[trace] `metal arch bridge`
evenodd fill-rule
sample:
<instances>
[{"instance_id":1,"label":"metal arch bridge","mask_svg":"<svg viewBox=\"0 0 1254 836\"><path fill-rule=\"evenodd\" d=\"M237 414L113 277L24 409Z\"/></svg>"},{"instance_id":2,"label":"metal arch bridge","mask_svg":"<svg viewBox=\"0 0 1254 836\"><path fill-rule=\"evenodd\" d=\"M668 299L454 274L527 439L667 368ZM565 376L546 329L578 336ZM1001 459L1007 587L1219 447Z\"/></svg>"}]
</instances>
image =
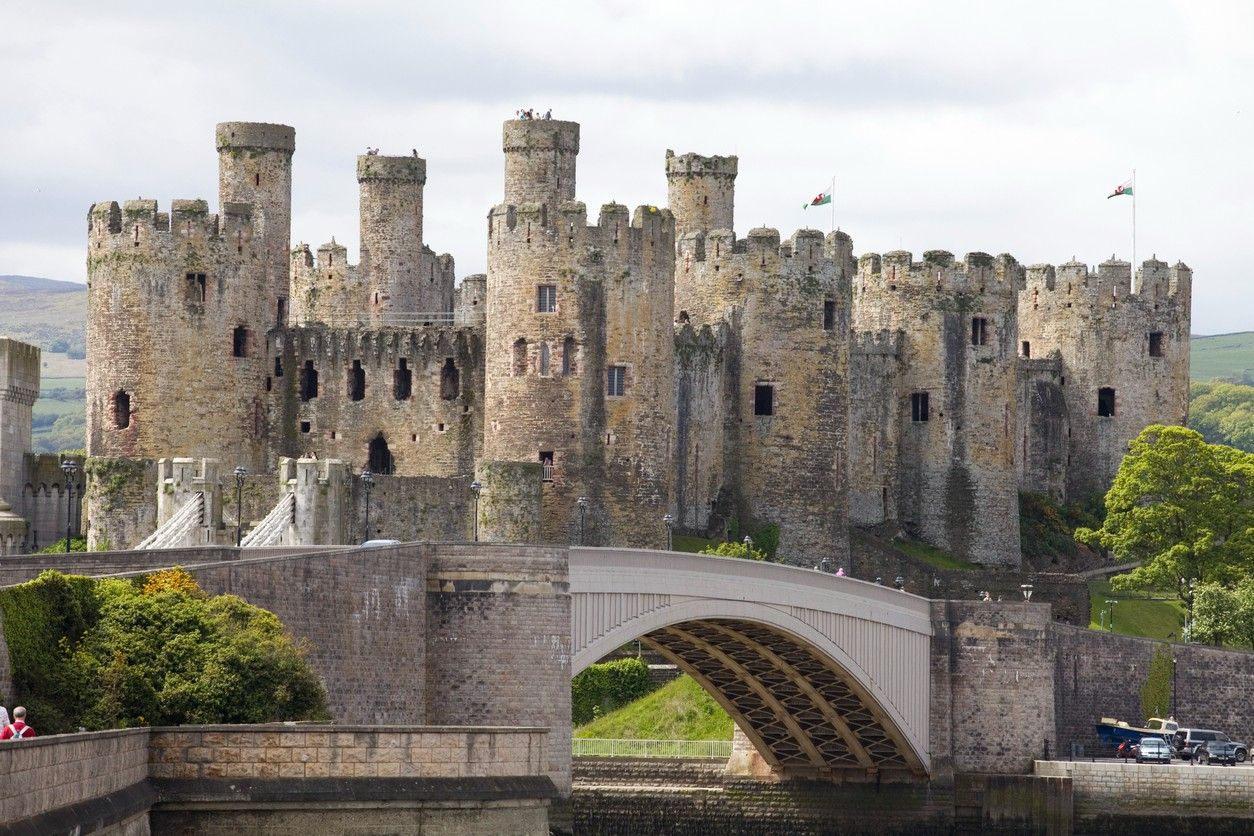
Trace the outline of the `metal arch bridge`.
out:
<instances>
[{"instance_id":1,"label":"metal arch bridge","mask_svg":"<svg viewBox=\"0 0 1254 836\"><path fill-rule=\"evenodd\" d=\"M921 778L929 775L930 644L933 631L928 600L874 584L778 564L668 552L596 548L571 548L569 561L572 629L572 676L627 642L640 639L694 678L725 708L773 771L789 776L817 778L902 773Z\"/></svg>"}]
</instances>

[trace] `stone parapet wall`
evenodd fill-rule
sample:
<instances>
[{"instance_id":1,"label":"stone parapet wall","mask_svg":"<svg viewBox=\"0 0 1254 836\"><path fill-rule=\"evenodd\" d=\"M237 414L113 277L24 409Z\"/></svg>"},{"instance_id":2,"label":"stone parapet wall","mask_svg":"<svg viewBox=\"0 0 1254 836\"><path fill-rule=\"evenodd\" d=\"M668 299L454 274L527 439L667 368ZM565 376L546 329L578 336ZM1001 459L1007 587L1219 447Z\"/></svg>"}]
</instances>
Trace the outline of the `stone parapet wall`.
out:
<instances>
[{"instance_id":1,"label":"stone parapet wall","mask_svg":"<svg viewBox=\"0 0 1254 836\"><path fill-rule=\"evenodd\" d=\"M455 777L521 776L539 774L545 767L548 730L543 728L441 727L296 726L235 726L225 725L163 728L153 730L149 753L149 774L156 779L246 778Z\"/></svg>"},{"instance_id":2,"label":"stone parapet wall","mask_svg":"<svg viewBox=\"0 0 1254 836\"><path fill-rule=\"evenodd\" d=\"M21 741L7 741L0 745L0 799L0 826L43 815L55 810L121 792L146 780L148 776L149 729L133 729L31 738Z\"/></svg>"},{"instance_id":3,"label":"stone parapet wall","mask_svg":"<svg viewBox=\"0 0 1254 836\"><path fill-rule=\"evenodd\" d=\"M1101 817L1142 816L1210 816L1245 820L1244 831L1228 829L1222 832L1248 832L1254 825L1254 770L1245 768L1075 761L1035 761L1034 772L1039 776L1071 778L1075 813L1078 825Z\"/></svg>"}]
</instances>

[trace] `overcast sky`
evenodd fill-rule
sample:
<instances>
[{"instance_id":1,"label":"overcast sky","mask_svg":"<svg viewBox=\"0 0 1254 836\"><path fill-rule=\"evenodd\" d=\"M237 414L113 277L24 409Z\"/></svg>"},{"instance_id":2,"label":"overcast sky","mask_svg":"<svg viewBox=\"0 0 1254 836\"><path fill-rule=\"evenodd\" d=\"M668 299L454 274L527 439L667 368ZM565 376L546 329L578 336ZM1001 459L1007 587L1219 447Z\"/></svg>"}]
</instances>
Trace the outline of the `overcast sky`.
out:
<instances>
[{"instance_id":1,"label":"overcast sky","mask_svg":"<svg viewBox=\"0 0 1254 836\"><path fill-rule=\"evenodd\" d=\"M354 157L368 146L403 155L415 147L429 161L424 232L430 247L456 256L458 277L485 270L485 214L502 196L501 122L520 107L536 107L582 124L578 195L593 217L602 202L665 204L664 149L740 155L736 229L828 227L829 211L800 208L836 176L836 223L853 236L857 253L897 249L1008 252L1027 263L1131 258L1131 200L1105 197L1137 168L1137 259L1182 260L1195 270L1194 333L1254 330L1254 290L1249 279L1254 208L1254 2L815 2L478 2L90 3L5 1L0 12L0 272L84 281L86 209L98 200L217 198L213 124L226 120L277 121L296 127L292 239L316 245L335 237L355 252L358 235Z\"/></svg>"}]
</instances>

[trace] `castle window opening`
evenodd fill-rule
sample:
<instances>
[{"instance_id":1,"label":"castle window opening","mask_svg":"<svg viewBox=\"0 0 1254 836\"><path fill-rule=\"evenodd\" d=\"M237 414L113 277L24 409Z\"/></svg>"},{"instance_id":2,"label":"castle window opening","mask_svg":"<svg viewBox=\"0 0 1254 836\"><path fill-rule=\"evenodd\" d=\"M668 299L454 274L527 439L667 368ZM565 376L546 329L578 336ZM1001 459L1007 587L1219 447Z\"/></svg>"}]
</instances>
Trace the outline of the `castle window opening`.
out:
<instances>
[{"instance_id":1,"label":"castle window opening","mask_svg":"<svg viewBox=\"0 0 1254 836\"><path fill-rule=\"evenodd\" d=\"M1115 389L1110 387L1101 387L1098 391L1098 417L1113 417L1115 414Z\"/></svg>"},{"instance_id":2,"label":"castle window opening","mask_svg":"<svg viewBox=\"0 0 1254 836\"><path fill-rule=\"evenodd\" d=\"M767 383L759 383L754 385L754 415L759 416L771 416L775 414L775 385Z\"/></svg>"},{"instance_id":3,"label":"castle window opening","mask_svg":"<svg viewBox=\"0 0 1254 836\"><path fill-rule=\"evenodd\" d=\"M190 272L186 274L186 280L185 297L186 301L194 303L204 303L206 296L206 274Z\"/></svg>"},{"instance_id":4,"label":"castle window opening","mask_svg":"<svg viewBox=\"0 0 1254 836\"><path fill-rule=\"evenodd\" d=\"M348 380L348 388L351 401L360 401L364 399L365 395L365 373L360 360L354 360L349 371Z\"/></svg>"},{"instance_id":5,"label":"castle window opening","mask_svg":"<svg viewBox=\"0 0 1254 836\"><path fill-rule=\"evenodd\" d=\"M553 313L556 309L556 286L552 284L542 284L537 286L537 312L542 313Z\"/></svg>"},{"instance_id":6,"label":"castle window opening","mask_svg":"<svg viewBox=\"0 0 1254 836\"><path fill-rule=\"evenodd\" d=\"M120 390L115 393L113 401L114 411L114 424L117 429L125 429L130 426L131 418L131 406L129 393L123 390Z\"/></svg>"},{"instance_id":7,"label":"castle window opening","mask_svg":"<svg viewBox=\"0 0 1254 836\"><path fill-rule=\"evenodd\" d=\"M460 388L460 373L451 357L444 360L440 375L440 397L445 400L454 400L458 396Z\"/></svg>"},{"instance_id":8,"label":"castle window opening","mask_svg":"<svg viewBox=\"0 0 1254 836\"><path fill-rule=\"evenodd\" d=\"M233 356L237 358L242 358L247 356L248 342L249 333L247 328L243 325L235 327L233 334Z\"/></svg>"},{"instance_id":9,"label":"castle window opening","mask_svg":"<svg viewBox=\"0 0 1254 836\"><path fill-rule=\"evenodd\" d=\"M302 401L308 401L318 397L318 373L312 360L307 360L302 370L300 385L300 396Z\"/></svg>"},{"instance_id":10,"label":"castle window opening","mask_svg":"<svg viewBox=\"0 0 1254 836\"><path fill-rule=\"evenodd\" d=\"M975 346L982 346L988 344L988 328L987 319L983 317L973 317L971 323L971 344Z\"/></svg>"},{"instance_id":11,"label":"castle window opening","mask_svg":"<svg viewBox=\"0 0 1254 836\"><path fill-rule=\"evenodd\" d=\"M681 310L679 313L678 319L677 321L682 324L686 323L690 323L690 316L687 310Z\"/></svg>"},{"instance_id":12,"label":"castle window opening","mask_svg":"<svg viewBox=\"0 0 1254 836\"><path fill-rule=\"evenodd\" d=\"M704 195L706 196L703 196L703 205L708 205L708 195Z\"/></svg>"},{"instance_id":13,"label":"castle window opening","mask_svg":"<svg viewBox=\"0 0 1254 836\"><path fill-rule=\"evenodd\" d=\"M568 336L564 340L563 344L562 363L562 375L568 375L573 374L575 370L575 342L573 338Z\"/></svg>"},{"instance_id":14,"label":"castle window opening","mask_svg":"<svg viewBox=\"0 0 1254 836\"><path fill-rule=\"evenodd\" d=\"M265 381L265 391L269 392L272 391L272 376L266 376Z\"/></svg>"},{"instance_id":15,"label":"castle window opening","mask_svg":"<svg viewBox=\"0 0 1254 836\"><path fill-rule=\"evenodd\" d=\"M308 421L300 421L300 431L302 434L306 434L310 433L311 429L311 423Z\"/></svg>"},{"instance_id":16,"label":"castle window opening","mask_svg":"<svg viewBox=\"0 0 1254 836\"><path fill-rule=\"evenodd\" d=\"M276 325L281 327L285 324L287 315L286 306L287 301L285 297L278 297L276 305Z\"/></svg>"},{"instance_id":17,"label":"castle window opening","mask_svg":"<svg viewBox=\"0 0 1254 836\"><path fill-rule=\"evenodd\" d=\"M607 367L607 396L617 397L625 395L626 367L622 365L615 365Z\"/></svg>"},{"instance_id":18,"label":"castle window opening","mask_svg":"<svg viewBox=\"0 0 1254 836\"><path fill-rule=\"evenodd\" d=\"M549 482L553 482L554 468L554 455L553 451L539 451L539 458L542 468L542 481Z\"/></svg>"},{"instance_id":19,"label":"castle window opening","mask_svg":"<svg viewBox=\"0 0 1254 836\"><path fill-rule=\"evenodd\" d=\"M540 343L539 356L539 375L546 376L550 374L550 351L548 343L543 341Z\"/></svg>"},{"instance_id":20,"label":"castle window opening","mask_svg":"<svg viewBox=\"0 0 1254 836\"><path fill-rule=\"evenodd\" d=\"M412 433L411 436L411 441L415 443L419 442L418 441L418 436L416 433Z\"/></svg>"},{"instance_id":21,"label":"castle window opening","mask_svg":"<svg viewBox=\"0 0 1254 836\"><path fill-rule=\"evenodd\" d=\"M391 475L394 470L394 459L382 434L380 433L370 441L368 451L368 466L371 472L376 474Z\"/></svg>"},{"instance_id":22,"label":"castle window opening","mask_svg":"<svg viewBox=\"0 0 1254 836\"><path fill-rule=\"evenodd\" d=\"M281 356L275 356L274 361L274 371L273 373L275 377L283 377L283 368Z\"/></svg>"},{"instance_id":23,"label":"castle window opening","mask_svg":"<svg viewBox=\"0 0 1254 836\"><path fill-rule=\"evenodd\" d=\"M836 304L834 300L825 300L823 304L823 330L833 330L835 324Z\"/></svg>"},{"instance_id":24,"label":"castle window opening","mask_svg":"<svg viewBox=\"0 0 1254 836\"><path fill-rule=\"evenodd\" d=\"M446 425L442 422L436 424L436 428L437 432L443 433L446 429Z\"/></svg>"},{"instance_id":25,"label":"castle window opening","mask_svg":"<svg viewBox=\"0 0 1254 836\"><path fill-rule=\"evenodd\" d=\"M259 186L260 184L260 176L259 172L254 174L254 182L255 186Z\"/></svg>"},{"instance_id":26,"label":"castle window opening","mask_svg":"<svg viewBox=\"0 0 1254 836\"><path fill-rule=\"evenodd\" d=\"M513 346L513 353L512 372L513 376L524 376L527 372L527 342L525 338L520 337L515 342Z\"/></svg>"},{"instance_id":27,"label":"castle window opening","mask_svg":"<svg viewBox=\"0 0 1254 836\"><path fill-rule=\"evenodd\" d=\"M410 398L412 394L412 371L408 368L406 359L400 358L398 367L393 372L394 381L393 392L395 400L406 400Z\"/></svg>"},{"instance_id":28,"label":"castle window opening","mask_svg":"<svg viewBox=\"0 0 1254 836\"><path fill-rule=\"evenodd\" d=\"M1021 353L1024 358L1031 358L1030 341L1024 340L1026 341L1022 341L1021 347L1022 349Z\"/></svg>"},{"instance_id":29,"label":"castle window opening","mask_svg":"<svg viewBox=\"0 0 1254 836\"><path fill-rule=\"evenodd\" d=\"M1149 335L1149 356L1154 357L1164 357L1163 342L1163 332L1151 332Z\"/></svg>"},{"instance_id":30,"label":"castle window opening","mask_svg":"<svg viewBox=\"0 0 1254 836\"><path fill-rule=\"evenodd\" d=\"M912 422L929 422L929 393L925 392L916 392L911 394L911 410Z\"/></svg>"}]
</instances>

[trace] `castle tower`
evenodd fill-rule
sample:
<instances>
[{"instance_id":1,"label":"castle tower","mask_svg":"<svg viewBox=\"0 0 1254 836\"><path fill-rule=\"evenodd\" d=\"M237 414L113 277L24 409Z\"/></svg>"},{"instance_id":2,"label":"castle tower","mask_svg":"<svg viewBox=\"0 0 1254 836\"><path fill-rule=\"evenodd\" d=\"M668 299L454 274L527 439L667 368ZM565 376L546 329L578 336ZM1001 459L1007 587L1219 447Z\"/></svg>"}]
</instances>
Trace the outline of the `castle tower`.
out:
<instances>
[{"instance_id":1,"label":"castle tower","mask_svg":"<svg viewBox=\"0 0 1254 836\"><path fill-rule=\"evenodd\" d=\"M1133 287L1131 264L1111 258L1092 272L1087 265L1074 261L1060 266L1035 265L1028 269L1026 285L1018 295L1020 353L1035 358L1055 358L1059 409L1066 412L1051 424L1065 426L1065 492L1068 499L1080 500L1109 489L1130 441L1148 424L1186 424L1188 411L1192 271L1182 263L1171 266L1153 257L1142 264ZM1022 443L1030 449L1045 447L1051 428L1041 421L1025 425ZM1025 489L1047 494L1052 486L1036 474L1038 484L1025 484Z\"/></svg>"},{"instance_id":2,"label":"castle tower","mask_svg":"<svg viewBox=\"0 0 1254 836\"><path fill-rule=\"evenodd\" d=\"M25 456L31 449L32 423L32 409L40 390L41 351L38 347L5 337L0 337L0 501L7 500L14 506L21 508L25 478Z\"/></svg>"},{"instance_id":3,"label":"castle tower","mask_svg":"<svg viewBox=\"0 0 1254 836\"><path fill-rule=\"evenodd\" d=\"M418 304L421 285L419 277L423 251L423 189L426 179L426 161L418 157L362 155L357 158L357 177L360 189L359 217L361 248L359 268L365 275L368 293L367 306L371 314L394 311L435 310Z\"/></svg>"},{"instance_id":4,"label":"castle tower","mask_svg":"<svg viewBox=\"0 0 1254 836\"><path fill-rule=\"evenodd\" d=\"M676 220L676 234L678 238L692 231L734 230L734 186L738 168L738 158L734 156L703 156L693 153L676 155L669 148L666 152L666 172L668 188L668 206Z\"/></svg>"},{"instance_id":5,"label":"castle tower","mask_svg":"<svg viewBox=\"0 0 1254 836\"><path fill-rule=\"evenodd\" d=\"M574 193L574 160L578 145L578 124L529 120L505 122L506 202L490 212L486 296L484 461L542 464L543 508L538 539L565 544L579 541L579 496L589 499L583 514L584 542L656 546L666 540L662 517L668 511L674 405L672 378L674 227L670 212L642 206L630 217L625 206L606 204L596 224L589 227L584 204L568 200Z\"/></svg>"},{"instance_id":6,"label":"castle tower","mask_svg":"<svg viewBox=\"0 0 1254 836\"><path fill-rule=\"evenodd\" d=\"M579 124L574 122L529 119L506 121L503 131L503 149L505 157L505 205L544 204L551 213L561 202L575 200L576 160L579 150Z\"/></svg>"},{"instance_id":7,"label":"castle tower","mask_svg":"<svg viewBox=\"0 0 1254 836\"><path fill-rule=\"evenodd\" d=\"M854 292L854 332L903 332L900 385L894 411L900 429L897 456L897 517L908 533L964 559L987 565L1019 566L1016 418L1016 302L1022 271L1011 257L971 253L959 264L948 251L928 251L920 264L907 252L862 255ZM868 470L864 461L855 466L855 473Z\"/></svg>"},{"instance_id":8,"label":"castle tower","mask_svg":"<svg viewBox=\"0 0 1254 836\"><path fill-rule=\"evenodd\" d=\"M287 325L289 285L289 258L292 178L291 163L295 147L294 128L284 125L242 122L227 122L216 125L216 136L219 159L219 199L223 208L231 203L251 204L256 224L257 250L265 265L264 311L269 322L280 327Z\"/></svg>"}]
</instances>

